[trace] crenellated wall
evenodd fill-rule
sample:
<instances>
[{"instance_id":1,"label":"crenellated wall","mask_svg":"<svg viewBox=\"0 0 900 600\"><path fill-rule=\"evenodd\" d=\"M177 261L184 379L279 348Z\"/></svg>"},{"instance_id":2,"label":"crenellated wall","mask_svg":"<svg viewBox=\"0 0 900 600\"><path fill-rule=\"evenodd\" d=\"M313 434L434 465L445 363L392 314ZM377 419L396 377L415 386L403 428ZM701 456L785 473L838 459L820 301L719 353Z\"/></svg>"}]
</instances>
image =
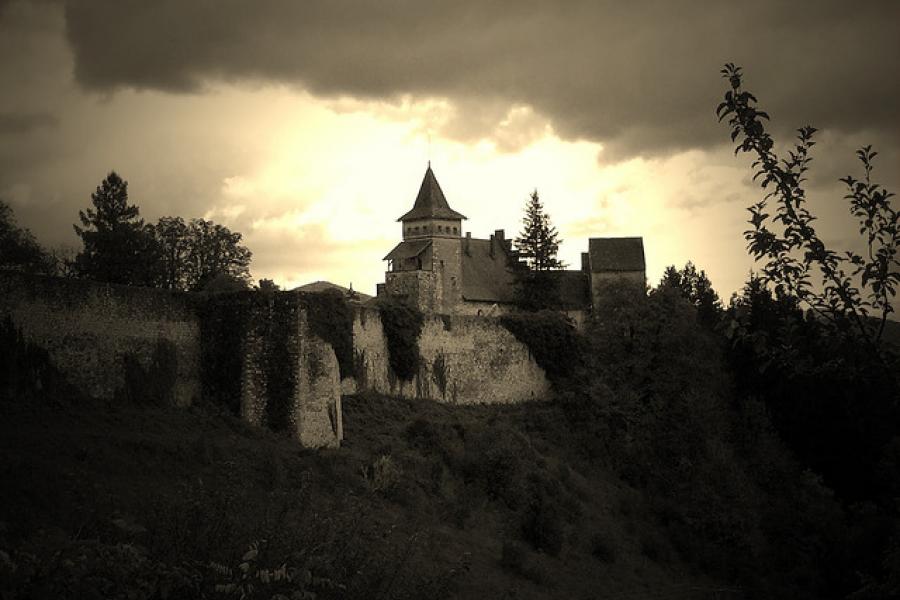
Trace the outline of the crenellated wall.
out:
<instances>
[{"instance_id":1,"label":"crenellated wall","mask_svg":"<svg viewBox=\"0 0 900 600\"><path fill-rule=\"evenodd\" d=\"M512 403L546 398L550 387L543 370L537 365L526 346L520 342L495 319L464 316L426 316L419 340L419 349L422 359L418 374L410 381L401 380L390 370L387 343L379 313L374 309L362 308L355 312L353 328L356 379L347 378L341 383L344 393L366 390L408 398L426 399L459 404L492 403Z\"/></svg>"}]
</instances>

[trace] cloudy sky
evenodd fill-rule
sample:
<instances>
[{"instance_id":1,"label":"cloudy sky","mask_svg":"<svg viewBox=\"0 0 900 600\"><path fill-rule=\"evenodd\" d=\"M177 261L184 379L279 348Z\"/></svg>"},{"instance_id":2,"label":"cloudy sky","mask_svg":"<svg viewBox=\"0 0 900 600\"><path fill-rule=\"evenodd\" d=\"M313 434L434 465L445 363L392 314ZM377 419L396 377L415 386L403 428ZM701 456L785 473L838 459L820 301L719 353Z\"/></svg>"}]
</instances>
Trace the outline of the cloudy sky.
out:
<instances>
[{"instance_id":1,"label":"cloudy sky","mask_svg":"<svg viewBox=\"0 0 900 600\"><path fill-rule=\"evenodd\" d=\"M900 158L900 2L573 1L569 2L504 1L220 0L101 0L35 1L0 0L0 194L45 246L79 245L71 226L106 173L116 169L129 183L130 197L149 221L165 215L209 218L242 233L254 256L252 273L288 286L325 279L371 293L384 274L381 259L401 237L396 218L410 208L429 159L452 207L469 217L465 228L480 238L499 228L518 233L525 199L536 188L563 239L561 257L576 269L588 236L643 235L650 279L655 284L665 266L692 260L707 272L723 297L740 287L752 265L745 252L746 207L761 196L751 183L748 156L733 156L726 126L715 121L714 110L726 88L718 70L728 60L744 66L747 86L771 115L775 140L788 145L796 128L809 123L820 129L808 192L825 238L837 248L853 247L855 227L847 214L840 176L859 173L853 150L866 143L880 150L875 177L896 191Z\"/></svg>"}]
</instances>

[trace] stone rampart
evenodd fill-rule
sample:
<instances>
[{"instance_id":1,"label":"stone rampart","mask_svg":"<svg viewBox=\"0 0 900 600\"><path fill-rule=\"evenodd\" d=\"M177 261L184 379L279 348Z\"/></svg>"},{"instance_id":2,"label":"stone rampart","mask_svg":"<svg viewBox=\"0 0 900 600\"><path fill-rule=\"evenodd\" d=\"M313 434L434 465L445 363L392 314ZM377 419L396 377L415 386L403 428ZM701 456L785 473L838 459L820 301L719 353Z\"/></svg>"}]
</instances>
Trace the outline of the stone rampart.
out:
<instances>
[{"instance_id":1,"label":"stone rampart","mask_svg":"<svg viewBox=\"0 0 900 600\"><path fill-rule=\"evenodd\" d=\"M9 317L26 340L44 348L57 368L77 387L92 397L112 400L118 396L140 394L141 378L149 377L166 384L153 388L165 392L169 401L178 405L188 405L199 397L200 328L198 319L186 295L157 290L28 275L16 272L0 272L0 317Z\"/></svg>"},{"instance_id":2,"label":"stone rampart","mask_svg":"<svg viewBox=\"0 0 900 600\"><path fill-rule=\"evenodd\" d=\"M390 369L387 343L379 311L361 307L355 312L353 330L356 379L347 378L341 383L345 393L366 390L408 398L427 399L457 404L512 403L546 398L549 391L549 384L542 369L537 365L526 346L520 342L495 319L465 316L426 316L418 342L422 363L416 376L411 380L401 380Z\"/></svg>"}]
</instances>

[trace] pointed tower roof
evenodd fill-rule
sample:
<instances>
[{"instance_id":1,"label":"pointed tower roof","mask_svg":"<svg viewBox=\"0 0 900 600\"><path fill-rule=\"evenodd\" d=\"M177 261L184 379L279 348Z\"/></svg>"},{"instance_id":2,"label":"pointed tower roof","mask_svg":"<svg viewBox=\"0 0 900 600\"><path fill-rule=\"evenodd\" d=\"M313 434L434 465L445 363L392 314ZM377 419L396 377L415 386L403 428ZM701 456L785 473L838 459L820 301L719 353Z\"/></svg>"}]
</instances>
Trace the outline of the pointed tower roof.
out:
<instances>
[{"instance_id":1,"label":"pointed tower roof","mask_svg":"<svg viewBox=\"0 0 900 600\"><path fill-rule=\"evenodd\" d=\"M431 167L430 160L413 208L397 220L402 221L433 218L446 219L466 219L466 217L450 208Z\"/></svg>"}]
</instances>

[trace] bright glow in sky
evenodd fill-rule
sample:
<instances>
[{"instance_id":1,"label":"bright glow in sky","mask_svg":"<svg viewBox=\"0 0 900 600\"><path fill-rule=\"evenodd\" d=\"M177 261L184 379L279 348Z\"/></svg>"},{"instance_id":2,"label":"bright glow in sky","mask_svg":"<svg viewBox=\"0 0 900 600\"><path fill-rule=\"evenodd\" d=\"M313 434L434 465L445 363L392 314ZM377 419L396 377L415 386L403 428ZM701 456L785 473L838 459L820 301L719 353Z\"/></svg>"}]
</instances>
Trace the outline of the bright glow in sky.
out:
<instances>
[{"instance_id":1,"label":"bright glow in sky","mask_svg":"<svg viewBox=\"0 0 900 600\"><path fill-rule=\"evenodd\" d=\"M397 218L411 208L429 160L451 206L468 217L463 229L482 239L501 227L512 238L520 231L523 207L535 188L562 239L560 257L576 270L591 236L643 236L649 282L655 286L666 266L692 260L707 272L723 300L743 284L752 265L745 252L746 206L762 197L750 180L749 159L732 155L725 128L711 115L722 84L715 74L724 57L741 56L766 66L756 70L778 109L790 114L778 125L782 134L813 114L824 124L808 194L822 234L839 250L854 242L837 178L855 170L853 149L876 138L883 145L880 180L896 189L897 171L883 168L896 157L896 114L883 106L893 80L860 68L857 56L835 55L819 35L846 11L836 3L811 27L808 17L772 3L764 10L803 22L783 39L755 19L731 35L719 35L722 21L697 7L693 34L673 32L664 19L646 20L640 10L619 12L619 4L585 5L581 17L566 19L552 11L517 20L487 10L483 27L474 21L441 38L408 39L393 48L393 21L374 15L361 20L372 36L358 43L355 24L326 10L309 14L293 3L261 8L251 49L243 14L219 13L222 38L197 38L192 27L208 21L198 4L172 3L158 6L160 20L130 20L126 10L116 23L134 34L112 40L128 48L94 47L108 21L90 18L90 5L0 1L0 79L8 92L0 98L0 195L45 246L79 246L71 226L104 176L113 168L129 182L130 198L149 222L165 215L209 218L241 233L253 254L252 274L289 287L324 279L371 294L383 277L383 256L401 239ZM324 52L295 31L308 18L325 18L310 33L335 28L345 42ZM613 27L606 37L578 35L582 28L610 28L609 13L645 29L642 47ZM780 48L793 39L796 31L820 50L804 57L808 64L786 68ZM854 39L885 20L862 11L847 35ZM532 53L534 28L556 39L553 52ZM155 28L172 25L172 54L158 52ZM659 46L679 55L660 65ZM635 63L624 66L617 56L626 51ZM426 11L416 19L445 21ZM121 12L114 2L95 10ZM757 56L745 54L748 47L766 48Z\"/></svg>"}]
</instances>

